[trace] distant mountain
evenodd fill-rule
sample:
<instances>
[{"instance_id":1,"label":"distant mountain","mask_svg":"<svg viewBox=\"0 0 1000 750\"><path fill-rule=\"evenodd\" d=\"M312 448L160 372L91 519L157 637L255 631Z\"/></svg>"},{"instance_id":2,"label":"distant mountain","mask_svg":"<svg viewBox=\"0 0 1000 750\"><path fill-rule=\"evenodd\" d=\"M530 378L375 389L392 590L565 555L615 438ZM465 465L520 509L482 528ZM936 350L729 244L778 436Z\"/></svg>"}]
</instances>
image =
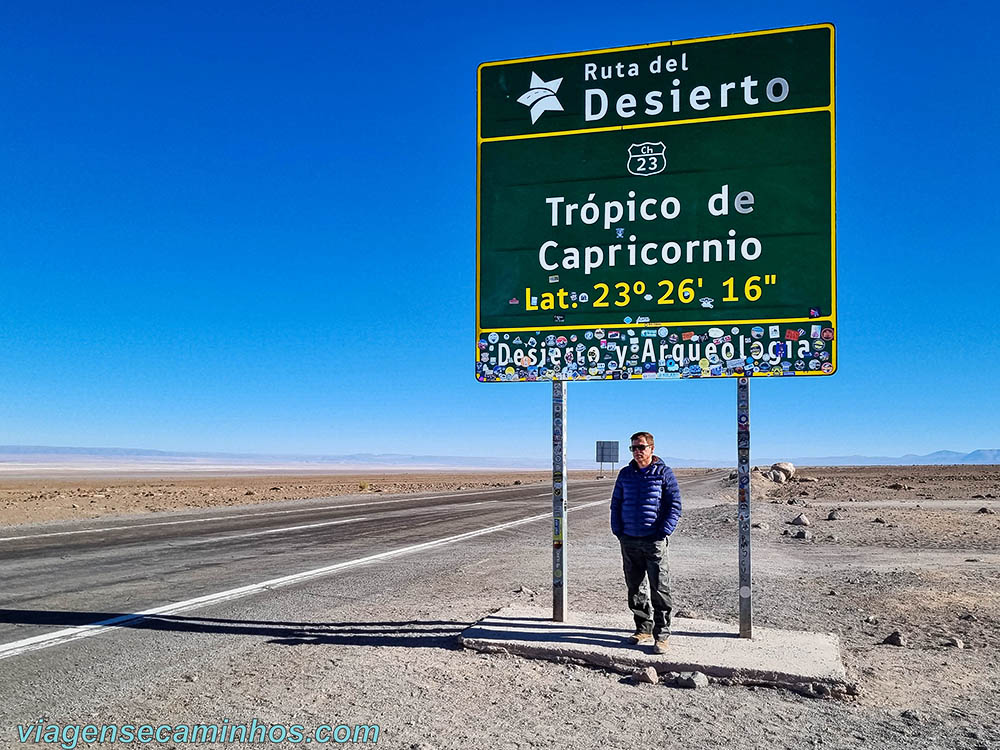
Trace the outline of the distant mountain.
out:
<instances>
[{"instance_id":1,"label":"distant mountain","mask_svg":"<svg viewBox=\"0 0 1000 750\"><path fill-rule=\"evenodd\" d=\"M962 463L991 465L1000 464L1000 450L995 449L989 450L979 449L966 455L965 459Z\"/></svg>"},{"instance_id":2,"label":"distant mountain","mask_svg":"<svg viewBox=\"0 0 1000 750\"><path fill-rule=\"evenodd\" d=\"M352 454L260 454L213 452L182 452L127 448L36 446L0 446L0 471L16 466L33 465L98 468L103 465L110 468L220 470L252 470L279 467L283 469L323 470L408 469L534 469L543 470L552 467L549 457L485 457L358 453ZM943 450L924 455L909 454L899 457L849 455L826 457L752 457L755 466L783 460L806 466L865 465L933 465L962 464L977 465L1000 464L1000 449L980 449L967 453ZM697 459L663 456L664 462L673 467L707 468L734 465L735 458ZM570 458L567 465L572 469L592 469L598 466L592 459Z\"/></svg>"},{"instance_id":3,"label":"distant mountain","mask_svg":"<svg viewBox=\"0 0 1000 750\"><path fill-rule=\"evenodd\" d=\"M899 457L873 456L862 456L858 455L825 457L806 457L779 459L774 460L788 460L798 465L827 466L836 466L907 465L985 465L1000 464L1000 450L994 449L990 450L981 449L967 453L943 450L924 455L909 454ZM754 463L769 463L772 459L762 460L754 459Z\"/></svg>"}]
</instances>

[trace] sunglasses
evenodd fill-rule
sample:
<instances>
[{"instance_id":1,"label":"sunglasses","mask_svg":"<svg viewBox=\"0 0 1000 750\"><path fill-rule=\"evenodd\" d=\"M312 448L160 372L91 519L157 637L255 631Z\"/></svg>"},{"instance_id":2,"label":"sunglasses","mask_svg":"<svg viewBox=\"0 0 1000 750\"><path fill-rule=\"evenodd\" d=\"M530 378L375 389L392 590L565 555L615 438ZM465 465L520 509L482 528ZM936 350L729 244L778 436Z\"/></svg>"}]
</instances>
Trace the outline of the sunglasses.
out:
<instances>
[{"instance_id":1,"label":"sunglasses","mask_svg":"<svg viewBox=\"0 0 1000 750\"><path fill-rule=\"evenodd\" d=\"M634 452L639 451L643 451L647 449L653 447L649 445L630 445L630 451Z\"/></svg>"}]
</instances>

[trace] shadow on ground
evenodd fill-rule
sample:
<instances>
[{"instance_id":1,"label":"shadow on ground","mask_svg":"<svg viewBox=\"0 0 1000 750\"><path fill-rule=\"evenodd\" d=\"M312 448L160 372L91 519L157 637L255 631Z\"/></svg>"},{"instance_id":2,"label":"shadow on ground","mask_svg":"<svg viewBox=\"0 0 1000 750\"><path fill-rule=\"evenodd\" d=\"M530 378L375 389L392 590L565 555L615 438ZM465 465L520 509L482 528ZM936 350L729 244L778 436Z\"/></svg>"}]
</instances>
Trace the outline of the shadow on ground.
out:
<instances>
[{"instance_id":1,"label":"shadow on ground","mask_svg":"<svg viewBox=\"0 0 1000 750\"><path fill-rule=\"evenodd\" d=\"M31 625L77 627L98 625L156 631L217 634L269 638L271 643L290 646L335 644L342 645L458 649L457 637L472 623L458 621L424 620L349 622L293 622L225 619L176 615L140 615L120 613L0 609L0 623Z\"/></svg>"}]
</instances>

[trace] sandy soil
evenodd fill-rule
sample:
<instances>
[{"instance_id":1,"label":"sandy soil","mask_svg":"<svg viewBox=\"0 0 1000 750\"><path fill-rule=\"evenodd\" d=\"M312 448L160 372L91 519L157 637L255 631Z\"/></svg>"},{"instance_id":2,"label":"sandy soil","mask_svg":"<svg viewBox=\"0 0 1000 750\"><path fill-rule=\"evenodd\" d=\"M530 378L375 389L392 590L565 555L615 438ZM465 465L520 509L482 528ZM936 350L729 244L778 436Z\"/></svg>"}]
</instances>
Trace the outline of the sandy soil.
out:
<instances>
[{"instance_id":1,"label":"sandy soil","mask_svg":"<svg viewBox=\"0 0 1000 750\"><path fill-rule=\"evenodd\" d=\"M363 493L418 493L512 485L518 483L551 481L551 472L455 473L412 472L318 475L273 475L213 477L198 476L56 479L0 479L0 526L60 520L93 518L105 515L159 512L184 509L247 505L303 498L330 497ZM592 472L580 475L592 478Z\"/></svg>"}]
</instances>

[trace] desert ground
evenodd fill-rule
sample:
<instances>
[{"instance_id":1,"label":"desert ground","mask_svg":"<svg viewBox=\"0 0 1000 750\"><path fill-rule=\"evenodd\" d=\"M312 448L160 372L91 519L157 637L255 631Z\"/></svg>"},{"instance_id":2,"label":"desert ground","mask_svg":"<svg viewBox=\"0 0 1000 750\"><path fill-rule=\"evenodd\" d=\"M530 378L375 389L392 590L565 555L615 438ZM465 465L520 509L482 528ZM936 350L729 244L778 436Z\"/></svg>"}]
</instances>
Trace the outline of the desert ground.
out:
<instances>
[{"instance_id":1,"label":"desert ground","mask_svg":"<svg viewBox=\"0 0 1000 750\"><path fill-rule=\"evenodd\" d=\"M193 639L149 690L137 698L123 681L121 705L166 716L204 716L204 705L227 705L234 717L261 710L307 722L330 713L382 723L384 746L423 750L457 747L627 747L906 748L996 750L1000 743L1000 472L997 466L906 466L898 467L799 467L789 481L774 482L765 471L753 474L754 616L756 625L836 633L856 696L812 698L781 689L714 684L694 690L645 684L596 669L465 651L454 644L463 626L513 602L548 603L547 535L483 537L457 562L444 552L429 554L418 570L399 562L371 572L368 581L382 621L408 624L389 641L374 637L340 639L319 628L306 628L283 648L236 641L217 651L215 667L207 671ZM326 476L179 477L158 479L10 480L0 483L0 524L9 525L219 505L240 505L309 497L408 492L547 482L546 472L484 474L393 474ZM735 623L735 479L730 477L687 506L670 548L676 612ZM572 518L571 607L605 612L621 605L620 562L601 507ZM363 623L368 604L337 595L348 582L332 580L312 586L311 596L329 596L331 620ZM289 590L274 597L306 597L306 592ZM702 476L706 470L679 470L678 476ZM508 553L514 540L523 554Z\"/></svg>"},{"instance_id":2,"label":"desert ground","mask_svg":"<svg viewBox=\"0 0 1000 750\"><path fill-rule=\"evenodd\" d=\"M407 472L201 476L186 474L164 477L85 477L50 479L36 478L0 479L0 526L60 520L84 519L119 514L153 513L184 509L240 506L316 497L337 497L360 494L394 494L510 486L514 484L551 481L551 472L507 472L492 473L476 472ZM572 476L595 478L596 472L573 472Z\"/></svg>"}]
</instances>

